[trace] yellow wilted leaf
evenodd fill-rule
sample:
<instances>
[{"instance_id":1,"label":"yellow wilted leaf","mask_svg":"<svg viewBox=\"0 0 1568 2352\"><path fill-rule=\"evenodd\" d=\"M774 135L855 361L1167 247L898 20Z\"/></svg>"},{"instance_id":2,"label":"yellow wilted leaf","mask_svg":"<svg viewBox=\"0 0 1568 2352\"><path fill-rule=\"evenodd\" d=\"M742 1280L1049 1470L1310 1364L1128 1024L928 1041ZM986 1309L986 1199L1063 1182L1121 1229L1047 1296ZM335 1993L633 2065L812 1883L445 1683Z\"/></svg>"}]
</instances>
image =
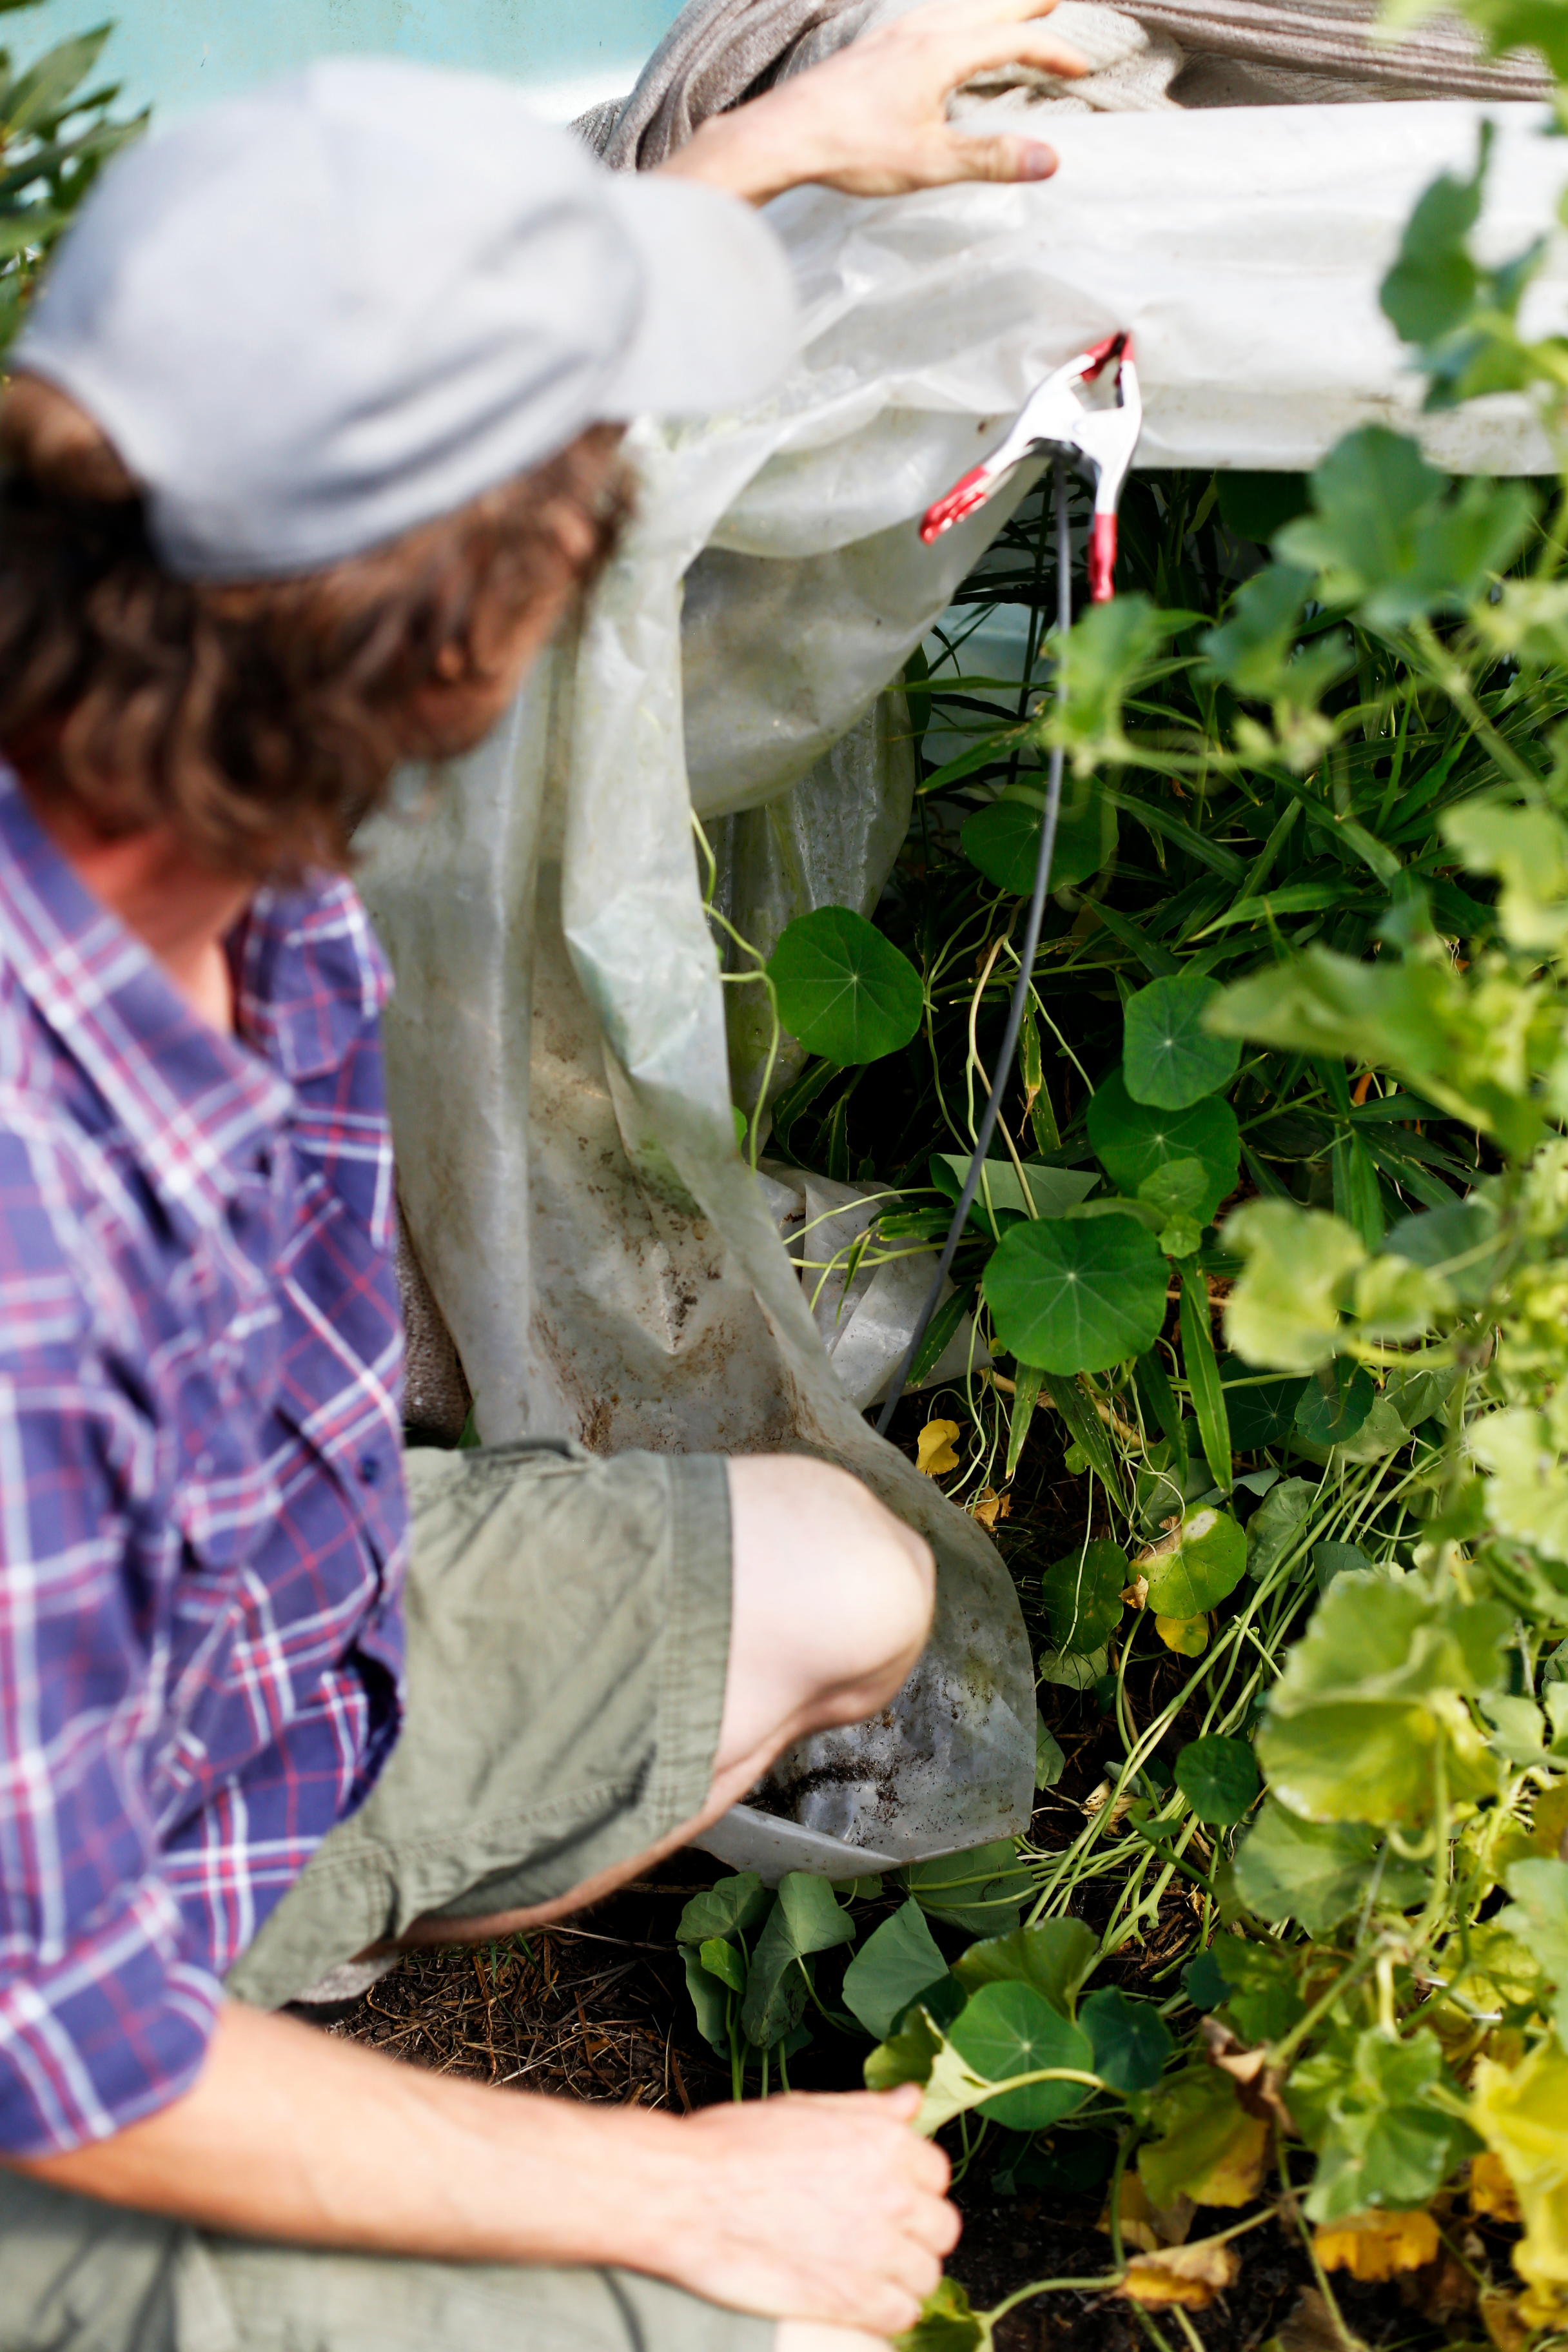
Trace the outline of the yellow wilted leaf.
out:
<instances>
[{"instance_id":1,"label":"yellow wilted leaf","mask_svg":"<svg viewBox=\"0 0 1568 2352\"><path fill-rule=\"evenodd\" d=\"M1203 1614L1184 1619L1157 1615L1154 1620L1155 1632L1166 1647L1182 1655L1194 1656L1201 1654L1208 1643L1208 1619Z\"/></svg>"},{"instance_id":2,"label":"yellow wilted leaf","mask_svg":"<svg viewBox=\"0 0 1568 2352\"><path fill-rule=\"evenodd\" d=\"M1479 2299L1479 2314L1489 2342L1500 2352L1522 2352L1537 2332L1521 2310L1523 2296L1502 2290L1482 2290Z\"/></svg>"},{"instance_id":3,"label":"yellow wilted leaf","mask_svg":"<svg viewBox=\"0 0 1568 2352\"><path fill-rule=\"evenodd\" d=\"M1133 2256L1116 2293L1146 2306L1178 2305L1191 2308L1205 2308L1236 2280L1240 2264L1231 2247L1201 2242L1193 2245L1173 2247Z\"/></svg>"},{"instance_id":4,"label":"yellow wilted leaf","mask_svg":"<svg viewBox=\"0 0 1568 2352\"><path fill-rule=\"evenodd\" d=\"M1548 1859L1559 1858L1568 1860L1568 1780L1562 1780L1537 1794L1533 1804L1531 1845L1532 1851Z\"/></svg>"},{"instance_id":5,"label":"yellow wilted leaf","mask_svg":"<svg viewBox=\"0 0 1568 2352\"><path fill-rule=\"evenodd\" d=\"M998 1494L987 1486L971 1505L971 1515L989 1531L994 1530L999 1519L1011 1516L1011 1498L1009 1494Z\"/></svg>"},{"instance_id":6,"label":"yellow wilted leaf","mask_svg":"<svg viewBox=\"0 0 1568 2352\"><path fill-rule=\"evenodd\" d=\"M1471 2163L1468 2179L1468 2200L1471 2210L1506 2223L1517 2223L1521 2218L1519 2201L1512 2182L1500 2158L1489 2148L1478 2155Z\"/></svg>"},{"instance_id":7,"label":"yellow wilted leaf","mask_svg":"<svg viewBox=\"0 0 1568 2352\"><path fill-rule=\"evenodd\" d=\"M1506 2069L1487 2057L1477 2062L1468 2121L1501 2163L1515 2190L1526 2234L1512 2254L1513 2265L1530 2289L1519 2305L1525 2319L1537 2327L1568 2321L1568 2057L1553 2037L1542 2043L1520 2065Z\"/></svg>"},{"instance_id":8,"label":"yellow wilted leaf","mask_svg":"<svg viewBox=\"0 0 1568 2352\"><path fill-rule=\"evenodd\" d=\"M1436 2258L1441 2241L1432 2214L1423 2210L1405 2211L1369 2211L1352 2215L1314 2231L1313 2244L1324 2269L1346 2268L1358 2281L1381 2284L1399 2272L1418 2269Z\"/></svg>"},{"instance_id":9,"label":"yellow wilted leaf","mask_svg":"<svg viewBox=\"0 0 1568 2352\"><path fill-rule=\"evenodd\" d=\"M939 1477L959 1467L959 1458L954 1444L960 1433L959 1424L952 1420L933 1418L921 1430L917 1443L917 1468L928 1476Z\"/></svg>"}]
</instances>

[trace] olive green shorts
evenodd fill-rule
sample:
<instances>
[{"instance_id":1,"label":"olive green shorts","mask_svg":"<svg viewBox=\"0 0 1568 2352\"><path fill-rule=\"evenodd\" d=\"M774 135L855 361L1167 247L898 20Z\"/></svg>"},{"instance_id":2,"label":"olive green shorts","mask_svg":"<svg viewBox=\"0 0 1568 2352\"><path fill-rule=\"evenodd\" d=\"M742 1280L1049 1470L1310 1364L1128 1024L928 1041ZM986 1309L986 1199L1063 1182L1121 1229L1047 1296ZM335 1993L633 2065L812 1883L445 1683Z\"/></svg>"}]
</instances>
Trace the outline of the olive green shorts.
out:
<instances>
[{"instance_id":1,"label":"olive green shorts","mask_svg":"<svg viewBox=\"0 0 1568 2352\"><path fill-rule=\"evenodd\" d=\"M605 1462L565 1444L527 1443L467 1453L408 1454L413 1542L407 1596L407 1717L398 1748L363 1809L333 1831L226 1979L230 1993L258 2006L281 2006L332 1967L431 1911L461 1919L543 1902L647 1850L697 1812L709 1789L722 1704L730 1626L730 1526L725 1466L718 1459L626 1454ZM621 2272L456 2264L247 2243L95 2203L0 2169L0 2352L768 2352L775 2325L708 2305L661 2282Z\"/></svg>"}]
</instances>

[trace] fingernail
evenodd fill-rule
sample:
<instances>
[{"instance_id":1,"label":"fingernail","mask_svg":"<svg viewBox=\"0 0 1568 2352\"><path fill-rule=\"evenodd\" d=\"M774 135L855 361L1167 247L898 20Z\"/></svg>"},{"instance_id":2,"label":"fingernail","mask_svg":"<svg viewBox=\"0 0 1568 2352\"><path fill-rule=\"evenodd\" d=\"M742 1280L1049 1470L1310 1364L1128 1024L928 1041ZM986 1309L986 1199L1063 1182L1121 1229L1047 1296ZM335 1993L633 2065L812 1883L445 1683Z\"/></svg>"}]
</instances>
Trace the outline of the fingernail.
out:
<instances>
[{"instance_id":1,"label":"fingernail","mask_svg":"<svg viewBox=\"0 0 1568 2352\"><path fill-rule=\"evenodd\" d=\"M1023 146L1019 178L1037 182L1052 176L1058 168L1058 159L1055 150L1041 142L1027 142Z\"/></svg>"}]
</instances>

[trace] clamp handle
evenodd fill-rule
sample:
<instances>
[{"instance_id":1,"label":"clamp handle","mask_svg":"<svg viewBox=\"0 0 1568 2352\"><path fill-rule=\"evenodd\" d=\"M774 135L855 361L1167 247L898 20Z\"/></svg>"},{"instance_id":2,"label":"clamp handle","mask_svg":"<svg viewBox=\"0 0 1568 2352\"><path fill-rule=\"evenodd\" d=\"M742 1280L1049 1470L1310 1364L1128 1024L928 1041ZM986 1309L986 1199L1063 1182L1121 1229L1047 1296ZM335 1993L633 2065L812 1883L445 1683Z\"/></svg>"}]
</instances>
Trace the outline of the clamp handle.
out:
<instances>
[{"instance_id":1,"label":"clamp handle","mask_svg":"<svg viewBox=\"0 0 1568 2352\"><path fill-rule=\"evenodd\" d=\"M929 545L963 518L982 506L991 495L994 479L994 468L984 463L969 470L952 488L927 509L920 526L921 541Z\"/></svg>"},{"instance_id":2,"label":"clamp handle","mask_svg":"<svg viewBox=\"0 0 1568 2352\"><path fill-rule=\"evenodd\" d=\"M1114 594L1114 576L1118 541L1118 518L1114 509L1093 513L1088 549L1088 572L1091 602L1098 604L1112 600Z\"/></svg>"}]
</instances>

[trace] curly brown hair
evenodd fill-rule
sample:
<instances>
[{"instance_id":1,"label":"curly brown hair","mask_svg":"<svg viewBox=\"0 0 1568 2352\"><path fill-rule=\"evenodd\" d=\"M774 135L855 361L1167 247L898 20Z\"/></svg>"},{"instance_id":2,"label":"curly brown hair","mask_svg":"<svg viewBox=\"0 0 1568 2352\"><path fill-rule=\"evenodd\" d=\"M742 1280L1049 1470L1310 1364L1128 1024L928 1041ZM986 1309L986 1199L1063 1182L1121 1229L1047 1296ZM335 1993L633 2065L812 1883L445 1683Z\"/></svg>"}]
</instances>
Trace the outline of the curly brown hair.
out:
<instances>
[{"instance_id":1,"label":"curly brown hair","mask_svg":"<svg viewBox=\"0 0 1568 2352\"><path fill-rule=\"evenodd\" d=\"M164 569L151 541L140 489L92 419L53 386L19 374L0 406L0 746L38 797L65 800L101 835L117 837L169 823L201 862L237 877L289 878L310 867L342 867L355 827L381 801L399 760L446 757L468 744L431 731L429 687L489 677L494 650L529 613L587 586L611 555L630 502L615 426L593 426L547 463L388 544L308 575L238 584L183 581Z\"/></svg>"}]
</instances>

